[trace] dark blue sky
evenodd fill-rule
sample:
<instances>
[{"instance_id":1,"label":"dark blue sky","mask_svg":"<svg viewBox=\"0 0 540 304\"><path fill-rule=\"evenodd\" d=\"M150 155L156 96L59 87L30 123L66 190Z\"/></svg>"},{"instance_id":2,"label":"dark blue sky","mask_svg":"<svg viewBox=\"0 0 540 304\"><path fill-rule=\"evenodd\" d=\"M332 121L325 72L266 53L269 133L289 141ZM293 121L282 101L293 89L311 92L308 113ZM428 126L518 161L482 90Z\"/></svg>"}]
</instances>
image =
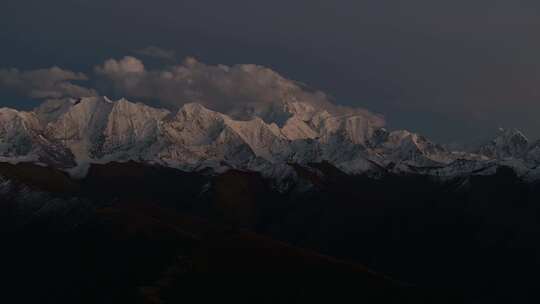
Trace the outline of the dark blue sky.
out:
<instances>
[{"instance_id":1,"label":"dark blue sky","mask_svg":"<svg viewBox=\"0 0 540 304\"><path fill-rule=\"evenodd\" d=\"M108 58L119 58L141 48L152 45L176 51L178 57L193 56L206 63L217 64L254 63L267 66L289 78L301 81L333 95L338 103L363 107L386 116L390 127L411 129L443 142L477 140L494 133L497 127L518 127L534 139L540 136L540 63L540 1L457 0L453 1L419 0L400 1L382 0L359 1L335 0L242 1L194 0L183 1L161 0L148 1L136 0L39 0L4 0L0 6L0 69L14 67L25 70L57 66L91 75L93 67ZM0 87L0 105L27 108L37 103Z\"/></svg>"}]
</instances>

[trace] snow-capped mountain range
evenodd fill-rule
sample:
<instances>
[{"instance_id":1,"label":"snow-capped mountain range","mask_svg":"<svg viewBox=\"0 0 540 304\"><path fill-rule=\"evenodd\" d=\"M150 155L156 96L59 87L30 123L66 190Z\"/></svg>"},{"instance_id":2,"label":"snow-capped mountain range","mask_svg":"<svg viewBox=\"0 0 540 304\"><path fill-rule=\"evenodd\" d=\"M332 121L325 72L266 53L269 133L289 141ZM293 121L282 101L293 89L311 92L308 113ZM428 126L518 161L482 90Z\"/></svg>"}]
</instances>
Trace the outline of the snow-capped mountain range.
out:
<instances>
[{"instance_id":1,"label":"snow-capped mountain range","mask_svg":"<svg viewBox=\"0 0 540 304\"><path fill-rule=\"evenodd\" d=\"M520 177L531 180L540 178L540 142L532 143L518 130L501 130L499 136L474 152L450 151L418 134L403 130L389 131L384 128L384 121L378 116L362 110L333 109L295 100L284 101L275 109L283 120L279 123L264 120L259 116L253 115L246 120L233 119L230 115L210 110L197 103L187 103L175 112L121 99L114 102L106 97L87 97L89 98L49 101L32 111L19 111L8 108L0 108L0 162L35 162L65 170L75 176L83 176L89 164L131 160L177 168L188 171L202 171L221 172L230 168L261 172L264 176L280 179L294 178L295 172L291 164L303 165L327 161L348 174L365 174L376 176L386 173L416 173L445 178L475 174L492 174L500 166L512 167Z\"/></svg>"}]
</instances>

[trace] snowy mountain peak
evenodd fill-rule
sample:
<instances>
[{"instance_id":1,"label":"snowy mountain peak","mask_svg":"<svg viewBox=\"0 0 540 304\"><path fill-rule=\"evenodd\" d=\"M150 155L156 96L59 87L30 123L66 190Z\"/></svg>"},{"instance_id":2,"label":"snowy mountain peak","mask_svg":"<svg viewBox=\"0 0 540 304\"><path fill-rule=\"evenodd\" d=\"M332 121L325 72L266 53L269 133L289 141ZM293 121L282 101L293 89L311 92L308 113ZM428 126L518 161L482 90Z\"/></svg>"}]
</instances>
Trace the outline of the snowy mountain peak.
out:
<instances>
[{"instance_id":1,"label":"snowy mountain peak","mask_svg":"<svg viewBox=\"0 0 540 304\"><path fill-rule=\"evenodd\" d=\"M507 139L518 138L525 141L528 141L527 137L519 130L514 128L513 129L509 129L499 128L499 134L495 140L502 138Z\"/></svg>"},{"instance_id":2,"label":"snowy mountain peak","mask_svg":"<svg viewBox=\"0 0 540 304\"><path fill-rule=\"evenodd\" d=\"M311 119L311 118L317 111L317 109L312 105L308 103L295 101L293 102L286 102L284 105L284 109L286 112L296 116L305 121Z\"/></svg>"},{"instance_id":3,"label":"snowy mountain peak","mask_svg":"<svg viewBox=\"0 0 540 304\"><path fill-rule=\"evenodd\" d=\"M39 128L39 122L37 118L33 113L29 113L6 108L0 108L0 153L5 157L16 157L25 156L33 150L33 141L32 139L35 135L35 130Z\"/></svg>"},{"instance_id":4,"label":"snowy mountain peak","mask_svg":"<svg viewBox=\"0 0 540 304\"><path fill-rule=\"evenodd\" d=\"M202 112L213 112L202 105L202 104L192 102L194 103L187 103L183 105L180 109L180 111L182 111L186 113L194 114L194 115L198 114Z\"/></svg>"},{"instance_id":5,"label":"snowy mountain peak","mask_svg":"<svg viewBox=\"0 0 540 304\"><path fill-rule=\"evenodd\" d=\"M387 131L383 118L365 111L300 101L283 93L285 97L281 104L260 108L265 117L255 115L259 109L255 107L250 115L239 117L229 113L221 113L207 108L199 103L186 103L174 113L124 99L114 101L106 97L94 97L47 101L33 111L27 112L4 108L0 109L0 161L34 161L69 170L69 172L84 172L83 168L89 164L132 160L157 164L188 170L201 170L210 168L218 172L231 168L261 172L264 176L276 179L294 178L295 172L290 163L305 165L310 163L327 162L350 174L372 174L376 176L385 172L425 174L436 176L460 176L477 172L494 172L495 166L510 166L525 175L526 169L540 162L540 142L530 146L526 137L517 130L505 130L480 150L480 155L463 152L451 152L421 135L404 130ZM507 158L522 159L513 162Z\"/></svg>"},{"instance_id":6,"label":"snowy mountain peak","mask_svg":"<svg viewBox=\"0 0 540 304\"><path fill-rule=\"evenodd\" d=\"M498 135L488 143L479 149L478 153L486 156L492 158L502 159L507 158L522 158L526 155L529 148L529 141L525 135L520 131L516 129L503 129L501 128Z\"/></svg>"},{"instance_id":7,"label":"snowy mountain peak","mask_svg":"<svg viewBox=\"0 0 540 304\"><path fill-rule=\"evenodd\" d=\"M211 110L205 107L199 103L187 103L177 110L176 114L175 119L183 121L188 120L193 120L201 122L208 121L223 120L226 115Z\"/></svg>"}]
</instances>

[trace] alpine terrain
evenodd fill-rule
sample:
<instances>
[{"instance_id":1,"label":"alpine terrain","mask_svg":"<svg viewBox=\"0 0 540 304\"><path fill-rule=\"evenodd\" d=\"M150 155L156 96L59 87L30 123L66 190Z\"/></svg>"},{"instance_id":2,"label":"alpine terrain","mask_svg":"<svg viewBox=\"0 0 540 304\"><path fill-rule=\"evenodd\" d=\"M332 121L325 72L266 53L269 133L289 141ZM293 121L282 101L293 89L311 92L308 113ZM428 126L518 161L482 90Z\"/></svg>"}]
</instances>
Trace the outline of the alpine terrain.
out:
<instances>
[{"instance_id":1,"label":"alpine terrain","mask_svg":"<svg viewBox=\"0 0 540 304\"><path fill-rule=\"evenodd\" d=\"M386 130L384 118L368 111L297 98L284 91L280 102L268 104L244 104L221 113L198 103L187 103L173 110L99 96L48 100L32 111L0 108L0 154L1 232L7 248L0 255L0 265L12 284L5 295L29 303L171 303L225 299L243 302L342 301L353 299L367 303L453 303L534 302L539 256L540 142L531 142L518 130L501 130L494 139L469 151L453 151L422 136L405 130ZM351 278L343 285L335 278ZM212 274L212 279L200 279L200 275ZM230 273L240 278L231 281Z\"/></svg>"},{"instance_id":2,"label":"alpine terrain","mask_svg":"<svg viewBox=\"0 0 540 304\"><path fill-rule=\"evenodd\" d=\"M255 172L274 180L276 188L284 191L299 180L293 165L304 166L311 163L328 162L345 173L355 175L367 175L375 178L387 174L419 174L441 179L449 179L474 175L493 175L498 167L509 167L521 178L530 182L540 178L540 154L539 143L531 143L519 130L500 130L500 135L474 151L451 151L421 135L404 130L389 131L384 128L384 120L379 116L363 110L285 99L269 113L256 114L252 109L240 109L253 114L246 119L236 119L227 114L213 111L197 103L187 103L174 112L122 99L113 101L105 97L89 97L85 98L47 101L33 111L27 112L6 108L0 109L0 155L2 161L12 163L33 163L63 170L75 177L84 177L90 164L132 161L179 169L190 172L209 172L220 173L232 169ZM281 121L270 121L266 117L282 117Z\"/></svg>"}]
</instances>

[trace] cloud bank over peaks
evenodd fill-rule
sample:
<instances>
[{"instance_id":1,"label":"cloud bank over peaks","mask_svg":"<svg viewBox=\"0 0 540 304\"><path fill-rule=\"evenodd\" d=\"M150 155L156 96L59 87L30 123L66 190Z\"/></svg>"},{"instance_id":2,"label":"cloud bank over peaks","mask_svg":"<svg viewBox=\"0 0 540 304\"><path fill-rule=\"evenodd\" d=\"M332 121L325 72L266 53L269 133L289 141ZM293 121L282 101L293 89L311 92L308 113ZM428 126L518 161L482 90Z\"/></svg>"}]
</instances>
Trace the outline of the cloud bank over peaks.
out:
<instances>
[{"instance_id":1,"label":"cloud bank over peaks","mask_svg":"<svg viewBox=\"0 0 540 304\"><path fill-rule=\"evenodd\" d=\"M186 58L181 64L168 66L157 70L147 70L142 61L134 57L128 56L121 59L108 59L101 65L95 67L96 74L118 95L136 99L158 102L162 106L173 109L178 108L187 103L197 102L213 110L225 113L237 119L250 119L257 115L266 121L281 123L290 115L290 111L286 111L286 105L296 102L309 104L319 109L324 109L334 114L349 114L360 113L371 116L382 123L383 119L364 110L338 106L332 103L331 98L323 92L311 89L306 86L283 77L273 70L262 66L250 64L240 64L231 66L221 65L210 65L203 63L192 57Z\"/></svg>"},{"instance_id":2,"label":"cloud bank over peaks","mask_svg":"<svg viewBox=\"0 0 540 304\"><path fill-rule=\"evenodd\" d=\"M22 96L34 99L61 102L68 99L106 95L116 98L126 98L175 111L188 103L199 103L212 110L226 114L237 120L250 120L257 117L268 123L274 122L281 126L292 116L301 112L301 120L308 121L314 114L326 111L332 116L340 115L349 116L357 115L361 116L372 125L384 125L384 119L366 110L335 105L330 96L303 84L286 78L269 68L253 64L239 64L230 66L205 64L192 57L188 57L178 64L164 64L157 68L148 68L138 57L126 56L119 59L110 58L95 67L91 78L85 74L56 67L24 71L15 68L7 69L0 69L0 89L6 89L16 92ZM154 47L149 47L140 51L151 56L168 57L173 54ZM97 86L97 90L80 85L85 80Z\"/></svg>"},{"instance_id":3,"label":"cloud bank over peaks","mask_svg":"<svg viewBox=\"0 0 540 304\"><path fill-rule=\"evenodd\" d=\"M12 90L17 91L18 93L30 98L39 99L79 97L86 97L98 95L96 91L73 83L73 81L85 81L89 79L85 74L62 69L56 66L46 69L41 69L26 71L21 71L15 68L7 69L0 69L0 86Z\"/></svg>"}]
</instances>

